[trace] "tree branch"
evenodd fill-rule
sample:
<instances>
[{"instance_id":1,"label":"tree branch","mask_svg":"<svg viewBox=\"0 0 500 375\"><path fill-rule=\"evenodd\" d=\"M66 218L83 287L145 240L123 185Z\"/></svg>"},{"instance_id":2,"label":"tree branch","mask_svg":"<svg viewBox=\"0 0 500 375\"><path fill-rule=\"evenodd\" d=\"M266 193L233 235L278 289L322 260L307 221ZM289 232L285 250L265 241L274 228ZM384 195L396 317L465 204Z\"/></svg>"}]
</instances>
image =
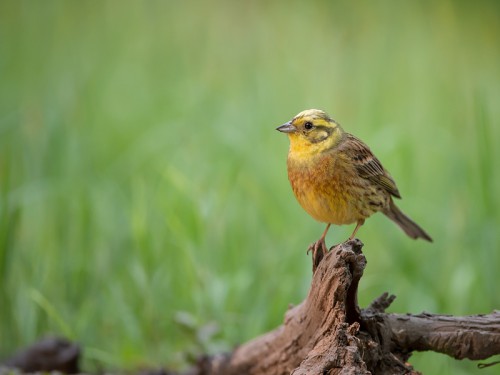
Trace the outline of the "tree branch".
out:
<instances>
[{"instance_id":1,"label":"tree branch","mask_svg":"<svg viewBox=\"0 0 500 375\"><path fill-rule=\"evenodd\" d=\"M486 314L457 317L445 315L439 315L424 313L417 315L388 314L385 319L392 333L393 344L395 348L410 348L416 351L433 351L445 354L457 359L467 358L473 360L484 359L500 353L500 311L495 311L490 314Z\"/></svg>"}]
</instances>

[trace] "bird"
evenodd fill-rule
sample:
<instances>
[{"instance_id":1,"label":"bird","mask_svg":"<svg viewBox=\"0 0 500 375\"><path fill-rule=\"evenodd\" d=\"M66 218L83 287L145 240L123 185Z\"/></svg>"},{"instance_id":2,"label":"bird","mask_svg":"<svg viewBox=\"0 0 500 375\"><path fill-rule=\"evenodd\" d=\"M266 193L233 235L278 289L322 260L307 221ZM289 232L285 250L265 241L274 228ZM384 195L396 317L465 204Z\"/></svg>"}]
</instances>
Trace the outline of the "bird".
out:
<instances>
[{"instance_id":1,"label":"bird","mask_svg":"<svg viewBox=\"0 0 500 375\"><path fill-rule=\"evenodd\" d=\"M319 240L312 244L308 249L313 251L313 258L318 251L322 251L323 255L327 252L325 238L331 225L345 225L357 223L349 239L352 240L367 218L377 212L381 212L395 223L410 237L414 239L420 238L432 242L432 238L423 229L400 210L394 202L394 198L402 198L394 180L365 143L353 135L343 130L340 124L331 118L325 111L317 109L309 109L301 112L284 124L275 129L281 132L287 134L290 142L287 163L288 178L295 196L304 210L316 220L327 224L325 229Z\"/></svg>"}]
</instances>

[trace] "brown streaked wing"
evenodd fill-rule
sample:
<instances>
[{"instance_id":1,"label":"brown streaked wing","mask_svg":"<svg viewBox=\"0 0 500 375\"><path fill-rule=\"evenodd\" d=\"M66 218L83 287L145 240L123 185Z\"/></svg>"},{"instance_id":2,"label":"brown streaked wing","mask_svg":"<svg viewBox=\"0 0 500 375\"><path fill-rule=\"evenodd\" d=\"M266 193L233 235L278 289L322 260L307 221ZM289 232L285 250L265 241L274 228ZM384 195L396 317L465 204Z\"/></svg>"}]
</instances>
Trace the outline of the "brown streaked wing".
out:
<instances>
[{"instance_id":1,"label":"brown streaked wing","mask_svg":"<svg viewBox=\"0 0 500 375\"><path fill-rule=\"evenodd\" d=\"M394 181L391 176L387 173L378 159L373 154L367 145L362 142L361 140L348 133L341 147L342 150L352 161L360 177L368 179L383 188L392 195L398 198L401 198L400 194Z\"/></svg>"}]
</instances>

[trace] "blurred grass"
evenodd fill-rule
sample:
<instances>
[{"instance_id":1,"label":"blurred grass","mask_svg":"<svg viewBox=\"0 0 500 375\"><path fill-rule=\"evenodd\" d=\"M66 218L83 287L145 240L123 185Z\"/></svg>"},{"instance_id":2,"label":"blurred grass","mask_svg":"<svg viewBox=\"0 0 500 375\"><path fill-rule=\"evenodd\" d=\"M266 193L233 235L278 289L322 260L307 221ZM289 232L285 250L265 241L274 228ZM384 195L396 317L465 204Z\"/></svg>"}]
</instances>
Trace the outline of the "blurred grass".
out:
<instances>
[{"instance_id":1,"label":"blurred grass","mask_svg":"<svg viewBox=\"0 0 500 375\"><path fill-rule=\"evenodd\" d=\"M411 241L383 216L373 216L360 232L369 264L359 292L363 306L386 290L398 296L391 311L461 314L484 313L500 307L499 199L500 177L496 163L500 158L495 142L500 139L500 14L497 2L298 2L159 2L65 2L4 1L0 5L0 357L48 332L69 335L85 346L86 368L125 368L144 365L183 366L187 352L223 350L279 325L289 303L298 303L306 294L310 279L310 262L304 250L324 229L300 209L289 188L285 168L288 140L273 129L304 108L317 107L331 112L344 128L366 140L395 178L404 198L399 206L433 235L434 245ZM470 374L476 364L421 352L410 359L423 373ZM327 240L332 244L347 237L352 227L332 229Z\"/></svg>"}]
</instances>

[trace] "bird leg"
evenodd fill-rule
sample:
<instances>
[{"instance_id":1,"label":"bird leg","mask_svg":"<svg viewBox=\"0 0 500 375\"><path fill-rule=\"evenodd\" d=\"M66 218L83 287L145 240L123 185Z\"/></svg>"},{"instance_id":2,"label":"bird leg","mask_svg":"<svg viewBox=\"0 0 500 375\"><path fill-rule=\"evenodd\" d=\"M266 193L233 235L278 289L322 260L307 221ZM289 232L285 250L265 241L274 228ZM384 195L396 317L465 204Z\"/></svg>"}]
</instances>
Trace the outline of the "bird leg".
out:
<instances>
[{"instance_id":1,"label":"bird leg","mask_svg":"<svg viewBox=\"0 0 500 375\"><path fill-rule=\"evenodd\" d=\"M366 219L359 219L357 222L357 224L353 232L349 238L349 240L353 240L356 234L360 227L364 224L365 220Z\"/></svg>"},{"instance_id":2,"label":"bird leg","mask_svg":"<svg viewBox=\"0 0 500 375\"><path fill-rule=\"evenodd\" d=\"M331 224L327 224L327 226L320 239L314 243L310 245L308 249L307 253L308 255L311 250L312 252L313 266L313 273L318 264L326 254L327 254L328 250L326 246L325 239L326 235Z\"/></svg>"}]
</instances>

